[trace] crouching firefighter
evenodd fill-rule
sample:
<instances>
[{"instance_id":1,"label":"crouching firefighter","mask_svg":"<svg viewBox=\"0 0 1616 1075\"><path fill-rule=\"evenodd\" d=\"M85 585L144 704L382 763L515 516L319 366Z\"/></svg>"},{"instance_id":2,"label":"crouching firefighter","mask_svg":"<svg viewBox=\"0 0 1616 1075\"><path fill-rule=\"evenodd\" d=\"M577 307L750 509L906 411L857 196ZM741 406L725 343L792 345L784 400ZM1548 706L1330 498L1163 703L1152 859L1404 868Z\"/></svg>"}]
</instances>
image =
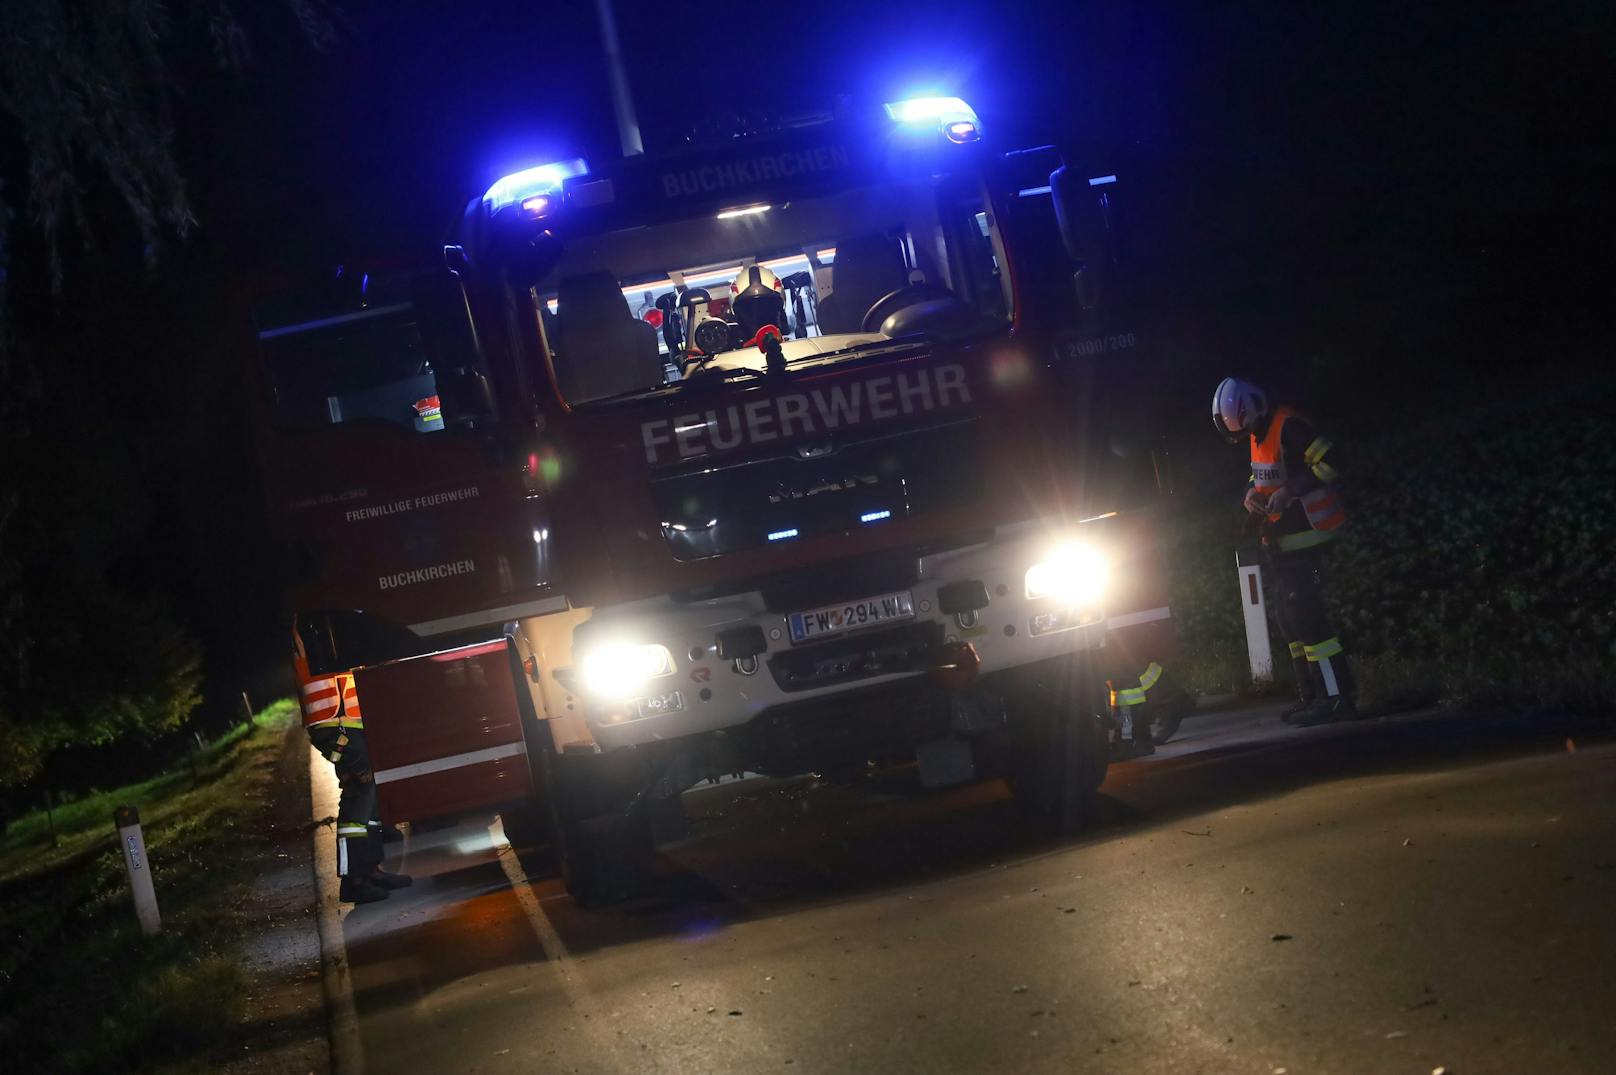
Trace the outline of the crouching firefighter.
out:
<instances>
[{"instance_id":1,"label":"crouching firefighter","mask_svg":"<svg viewBox=\"0 0 1616 1075\"><path fill-rule=\"evenodd\" d=\"M299 699L306 730L315 749L334 765L341 790L336 821L337 869L340 880L339 901L357 904L386 900L390 890L407 887L413 882L408 875L387 873L380 869L384 856L382 827L378 816L376 789L366 747L362 716L352 675L312 675L301 635L295 628L293 662L300 693Z\"/></svg>"},{"instance_id":2,"label":"crouching firefighter","mask_svg":"<svg viewBox=\"0 0 1616 1075\"><path fill-rule=\"evenodd\" d=\"M1282 719L1306 727L1355 717L1354 683L1338 634L1331 628L1323 600L1321 566L1324 549L1337 535L1346 516L1336 486L1337 472L1327 459L1333 445L1306 419L1286 404L1270 409L1266 393L1253 383L1228 377L1219 384L1213 399L1214 426L1233 445L1249 437L1251 473L1244 499L1246 510L1262 518L1263 549L1275 581L1279 625L1289 647L1299 689L1299 700L1282 712Z\"/></svg>"}]
</instances>

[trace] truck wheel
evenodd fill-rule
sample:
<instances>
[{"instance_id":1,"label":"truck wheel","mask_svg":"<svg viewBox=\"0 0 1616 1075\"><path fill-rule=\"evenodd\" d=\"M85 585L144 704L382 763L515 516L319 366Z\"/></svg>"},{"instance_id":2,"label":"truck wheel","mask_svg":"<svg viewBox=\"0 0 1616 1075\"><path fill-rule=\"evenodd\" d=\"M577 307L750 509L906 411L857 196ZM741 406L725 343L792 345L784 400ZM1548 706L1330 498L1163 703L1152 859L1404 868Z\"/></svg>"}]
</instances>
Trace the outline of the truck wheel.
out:
<instances>
[{"instance_id":1,"label":"truck wheel","mask_svg":"<svg viewBox=\"0 0 1616 1075\"><path fill-rule=\"evenodd\" d=\"M568 892L580 906L594 908L609 906L642 895L650 885L655 852L646 810L637 807L627 814L609 814L580 819L568 825L562 844L562 871Z\"/></svg>"},{"instance_id":2,"label":"truck wheel","mask_svg":"<svg viewBox=\"0 0 1616 1075\"><path fill-rule=\"evenodd\" d=\"M557 855L568 892L581 907L603 907L642 895L651 883L655 854L650 816L644 800L635 801L644 773L624 751L623 755L564 755L552 758L551 772L558 833Z\"/></svg>"},{"instance_id":3,"label":"truck wheel","mask_svg":"<svg viewBox=\"0 0 1616 1075\"><path fill-rule=\"evenodd\" d=\"M1105 724L1094 708L1094 680L1087 672L1087 662L1074 661L1071 667L1053 682L1046 680L1008 700L1007 720L1010 752L1006 767L1006 779L1016 803L1029 817L1061 834L1074 833L1092 822L1096 812L1096 792L1104 779L1110 758Z\"/></svg>"}]
</instances>

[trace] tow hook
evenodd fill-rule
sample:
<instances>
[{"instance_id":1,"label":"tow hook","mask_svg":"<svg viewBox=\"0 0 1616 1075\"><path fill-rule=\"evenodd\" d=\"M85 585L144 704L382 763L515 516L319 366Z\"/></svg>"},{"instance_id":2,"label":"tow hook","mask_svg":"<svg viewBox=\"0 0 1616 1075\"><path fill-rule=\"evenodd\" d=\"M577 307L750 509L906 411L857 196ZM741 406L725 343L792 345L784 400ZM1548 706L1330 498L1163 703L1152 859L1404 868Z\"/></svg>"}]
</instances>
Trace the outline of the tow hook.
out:
<instances>
[{"instance_id":1,"label":"tow hook","mask_svg":"<svg viewBox=\"0 0 1616 1075\"><path fill-rule=\"evenodd\" d=\"M972 644L964 642L950 642L936 647L929 656L929 672L941 686L950 691L965 690L976 680L980 665L980 659Z\"/></svg>"}]
</instances>

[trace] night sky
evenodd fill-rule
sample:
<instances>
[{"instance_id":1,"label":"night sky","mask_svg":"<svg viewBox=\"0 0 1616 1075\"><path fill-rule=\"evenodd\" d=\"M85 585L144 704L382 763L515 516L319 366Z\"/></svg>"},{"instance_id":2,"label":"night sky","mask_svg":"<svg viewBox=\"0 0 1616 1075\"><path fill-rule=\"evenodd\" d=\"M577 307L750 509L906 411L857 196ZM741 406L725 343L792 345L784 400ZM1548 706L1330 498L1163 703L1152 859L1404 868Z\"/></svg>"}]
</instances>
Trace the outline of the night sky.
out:
<instances>
[{"instance_id":1,"label":"night sky","mask_svg":"<svg viewBox=\"0 0 1616 1075\"><path fill-rule=\"evenodd\" d=\"M1523 340L1562 362L1602 312L1608 189L1591 178L1607 161L1611 32L1602 5L1354 5L914 2L678 5L618 0L619 17L647 146L672 142L692 118L723 110L817 104L839 93L884 100L924 90L963 95L1007 142L1059 142L1101 169L1132 178L1135 261L1157 299L1160 350L1187 372L1173 418L1205 433L1205 396L1222 368L1280 375L1300 356L1342 363L1367 396L1426 403L1452 376L1488 377ZM127 554L129 570L168 592L210 646L213 702L284 675L273 579L267 571L245 398L252 389L251 295L338 263L380 255L430 255L463 205L502 173L553 158L613 156L616 142L592 5L349 1L339 44L315 53L285 25L257 33L255 62L242 74L180 63L179 148L201 225L149 275L116 247L69 284L75 301L92 296L97 315L72 345L110 413L136 409L148 419L124 428L158 520Z\"/></svg>"}]
</instances>

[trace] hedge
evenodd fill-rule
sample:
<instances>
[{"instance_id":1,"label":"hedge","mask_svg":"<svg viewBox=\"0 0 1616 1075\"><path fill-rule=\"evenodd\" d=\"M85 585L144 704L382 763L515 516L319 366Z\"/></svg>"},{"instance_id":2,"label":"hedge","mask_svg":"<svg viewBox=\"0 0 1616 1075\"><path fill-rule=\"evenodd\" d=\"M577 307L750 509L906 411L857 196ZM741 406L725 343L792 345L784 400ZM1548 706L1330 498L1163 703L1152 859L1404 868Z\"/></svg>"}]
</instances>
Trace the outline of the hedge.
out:
<instances>
[{"instance_id":1,"label":"hedge","mask_svg":"<svg viewBox=\"0 0 1616 1075\"><path fill-rule=\"evenodd\" d=\"M1341 490L1350 516L1344 534L1331 545L1326 564L1328 600L1339 631L1376 701L1529 702L1585 707L1610 705L1616 697L1616 446L1609 416L1616 413L1616 390L1603 386L1515 403L1492 403L1436 416L1416 428L1340 434L1331 460L1343 474ZM1239 679L1237 669L1245 664L1245 640L1233 561L1242 490L1232 486L1223 500L1183 506L1168 530L1174 604L1190 680Z\"/></svg>"}]
</instances>

